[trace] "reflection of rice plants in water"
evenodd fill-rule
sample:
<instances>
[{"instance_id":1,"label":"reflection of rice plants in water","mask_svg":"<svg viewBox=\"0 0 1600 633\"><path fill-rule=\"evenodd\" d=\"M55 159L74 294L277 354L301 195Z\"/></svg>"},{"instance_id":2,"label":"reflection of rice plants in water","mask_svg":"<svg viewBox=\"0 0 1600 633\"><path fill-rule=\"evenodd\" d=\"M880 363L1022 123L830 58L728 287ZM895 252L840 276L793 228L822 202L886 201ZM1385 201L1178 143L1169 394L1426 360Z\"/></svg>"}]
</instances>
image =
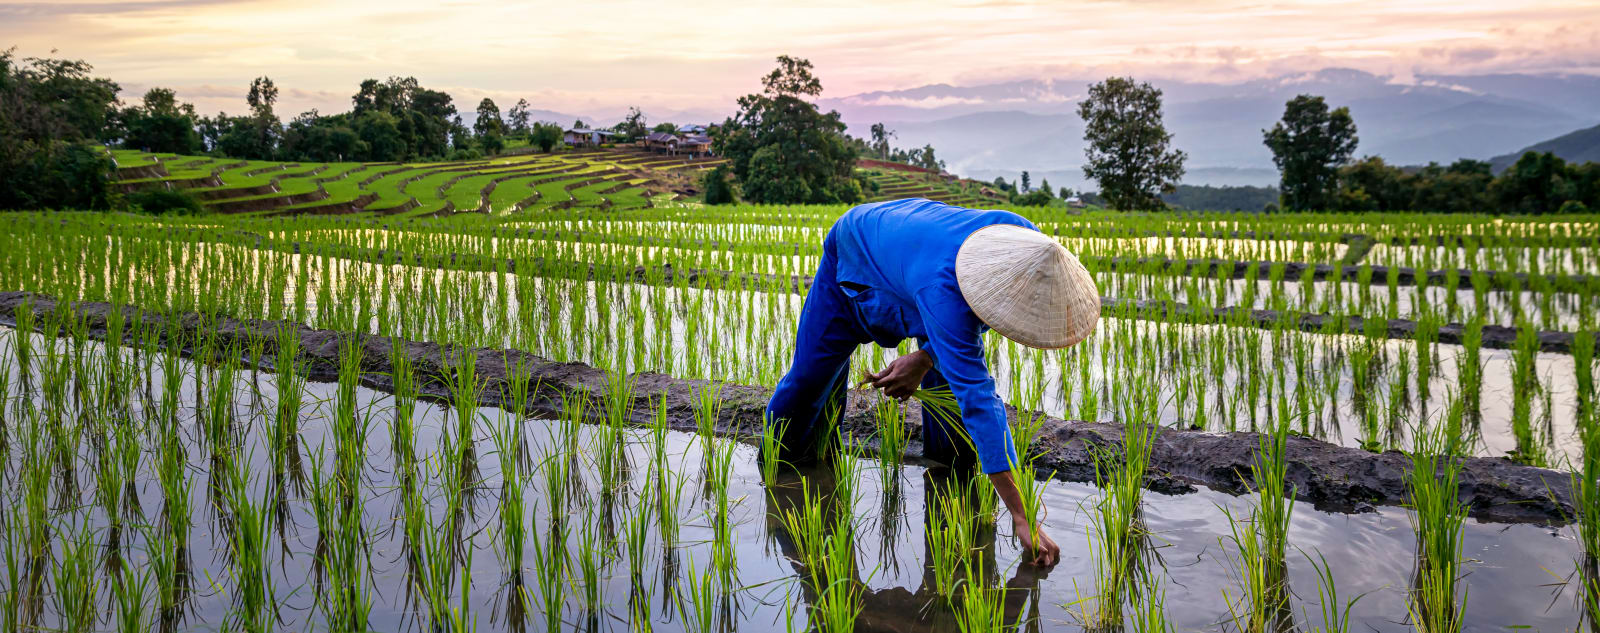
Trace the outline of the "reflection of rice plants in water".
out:
<instances>
[{"instance_id":1,"label":"reflection of rice plants in water","mask_svg":"<svg viewBox=\"0 0 1600 633\"><path fill-rule=\"evenodd\" d=\"M1467 508L1459 499L1459 479L1458 440L1461 415L1460 404L1451 403L1444 423L1416 434L1414 447L1409 453L1411 465L1407 481L1410 513L1417 541L1416 568L1410 603L1410 617L1415 628L1426 633L1453 633L1460 630L1464 622L1467 597L1462 581L1463 573L1461 569L1462 526Z\"/></svg>"}]
</instances>

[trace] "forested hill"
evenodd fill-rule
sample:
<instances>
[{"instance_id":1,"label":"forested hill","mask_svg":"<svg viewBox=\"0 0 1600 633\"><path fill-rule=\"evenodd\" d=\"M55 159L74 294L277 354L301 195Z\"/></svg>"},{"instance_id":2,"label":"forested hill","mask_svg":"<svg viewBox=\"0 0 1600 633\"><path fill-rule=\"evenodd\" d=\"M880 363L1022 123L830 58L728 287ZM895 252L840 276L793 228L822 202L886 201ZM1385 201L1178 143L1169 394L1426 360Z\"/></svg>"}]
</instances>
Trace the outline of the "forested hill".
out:
<instances>
[{"instance_id":1,"label":"forested hill","mask_svg":"<svg viewBox=\"0 0 1600 633\"><path fill-rule=\"evenodd\" d=\"M1600 162L1600 124L1593 127L1582 129L1531 145L1518 151L1494 157L1489 160L1495 173L1501 171L1515 163L1525 152L1550 152L1570 163Z\"/></svg>"}]
</instances>

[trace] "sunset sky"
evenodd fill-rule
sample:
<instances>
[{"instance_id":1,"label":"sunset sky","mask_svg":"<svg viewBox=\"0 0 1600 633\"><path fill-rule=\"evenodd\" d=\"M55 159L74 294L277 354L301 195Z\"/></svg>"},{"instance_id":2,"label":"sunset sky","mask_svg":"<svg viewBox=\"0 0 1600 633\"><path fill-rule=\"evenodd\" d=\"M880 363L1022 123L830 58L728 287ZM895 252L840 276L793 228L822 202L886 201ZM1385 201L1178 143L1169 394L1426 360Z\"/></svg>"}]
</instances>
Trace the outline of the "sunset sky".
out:
<instances>
[{"instance_id":1,"label":"sunset sky","mask_svg":"<svg viewBox=\"0 0 1600 633\"><path fill-rule=\"evenodd\" d=\"M777 54L811 58L830 97L933 83L976 84L1019 78L1086 78L1126 72L1144 78L1183 78L1226 82L1332 66L1351 67L1405 79L1414 73L1561 72L1600 73L1600 3L1529 0L1320 1L1298 2L1144 0L1085 2L988 2L870 1L784 3L743 0L688 3L591 0L544 2L457 0L58 0L22 2L0 1L0 47L16 46L19 55L82 58L124 86L124 98L135 98L151 85L170 86L205 112L244 110L243 95L252 76L269 75L282 90L278 112L286 118L309 108L342 112L362 78L414 74L425 86L450 92L465 111L489 95L506 108L520 96L541 109L605 114L635 103L649 109L731 109L734 96L753 91Z\"/></svg>"}]
</instances>

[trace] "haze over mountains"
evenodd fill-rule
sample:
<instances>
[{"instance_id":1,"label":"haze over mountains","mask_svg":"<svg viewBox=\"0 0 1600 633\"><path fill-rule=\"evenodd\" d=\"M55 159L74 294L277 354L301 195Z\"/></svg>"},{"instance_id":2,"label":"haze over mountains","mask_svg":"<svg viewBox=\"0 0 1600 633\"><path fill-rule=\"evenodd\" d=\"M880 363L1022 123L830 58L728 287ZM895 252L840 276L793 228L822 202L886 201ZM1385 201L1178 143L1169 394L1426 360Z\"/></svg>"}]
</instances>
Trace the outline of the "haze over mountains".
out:
<instances>
[{"instance_id":1,"label":"haze over mountains","mask_svg":"<svg viewBox=\"0 0 1600 633\"><path fill-rule=\"evenodd\" d=\"M1300 93L1324 95L1332 106L1348 106L1357 122L1360 141L1356 155L1378 154L1393 164L1446 163L1462 157L1488 159L1600 122L1600 77L1584 75L1538 75L1516 74L1469 76L1420 75L1406 81L1350 69L1326 69L1316 72L1229 84L1150 81L1163 90L1165 119L1177 147L1189 153L1187 184L1276 184L1277 175L1260 134L1281 116L1285 101ZM1075 111L1092 80L1024 80L973 86L934 85L821 99L822 108L840 110L853 135L866 136L871 123L883 122L896 133L894 145L908 147L932 144L951 171L974 178L1015 177L1022 170L1030 170L1034 184L1047 177L1053 186L1082 187L1082 123Z\"/></svg>"}]
</instances>

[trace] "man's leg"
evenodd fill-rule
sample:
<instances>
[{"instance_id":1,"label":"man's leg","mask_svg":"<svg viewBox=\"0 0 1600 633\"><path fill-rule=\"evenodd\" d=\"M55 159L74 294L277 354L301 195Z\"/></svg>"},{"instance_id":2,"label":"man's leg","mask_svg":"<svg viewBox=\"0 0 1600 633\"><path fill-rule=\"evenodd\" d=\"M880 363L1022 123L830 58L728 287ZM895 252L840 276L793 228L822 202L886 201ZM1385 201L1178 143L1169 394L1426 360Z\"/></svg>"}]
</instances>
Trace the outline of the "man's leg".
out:
<instances>
[{"instance_id":1,"label":"man's leg","mask_svg":"<svg viewBox=\"0 0 1600 633\"><path fill-rule=\"evenodd\" d=\"M947 465L963 475L977 472L978 461L975 449L961 424L958 412L955 420L946 420L923 407L922 416L922 428L924 457ZM921 389L948 388L948 382L935 366L924 377L921 383Z\"/></svg>"},{"instance_id":2,"label":"man's leg","mask_svg":"<svg viewBox=\"0 0 1600 633\"><path fill-rule=\"evenodd\" d=\"M806 463L814 460L819 451L818 441L833 439L823 437L837 416L842 415L848 386L850 356L863 339L851 307L835 281L835 259L830 236L825 245L823 258L803 306L797 330L795 356L791 368L779 382L767 407L767 424L784 423L782 459L794 463Z\"/></svg>"}]
</instances>

